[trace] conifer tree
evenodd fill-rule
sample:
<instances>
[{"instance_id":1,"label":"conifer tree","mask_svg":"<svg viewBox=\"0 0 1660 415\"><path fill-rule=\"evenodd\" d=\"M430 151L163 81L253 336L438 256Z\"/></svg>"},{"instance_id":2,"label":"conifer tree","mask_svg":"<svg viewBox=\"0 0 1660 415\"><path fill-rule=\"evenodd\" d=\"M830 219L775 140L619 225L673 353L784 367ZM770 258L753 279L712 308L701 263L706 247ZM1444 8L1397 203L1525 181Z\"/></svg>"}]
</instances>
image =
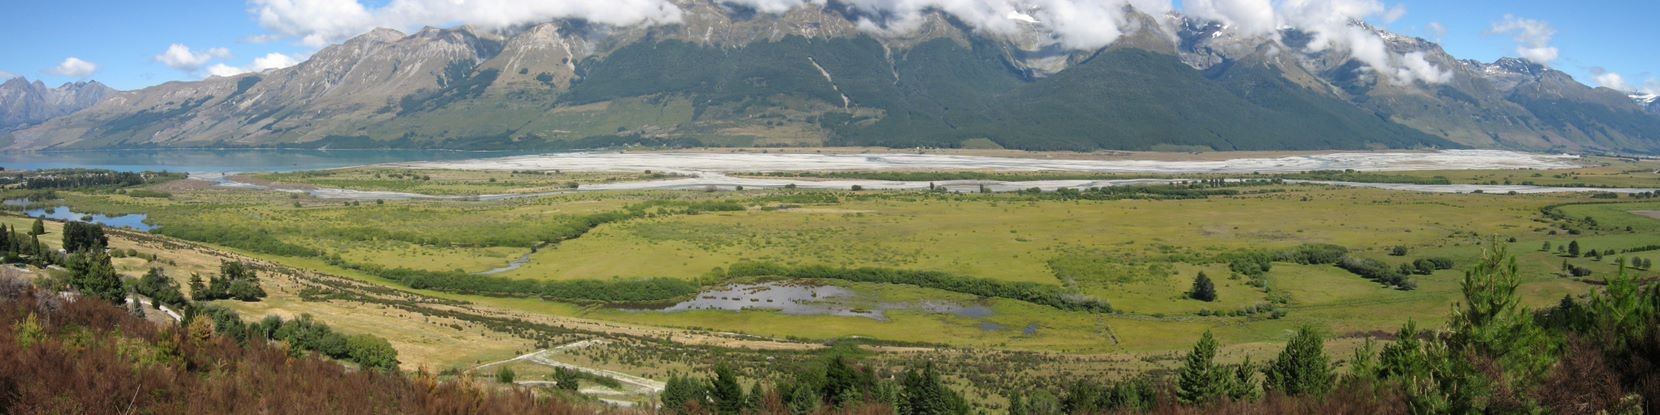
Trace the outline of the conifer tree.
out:
<instances>
[{"instance_id":1,"label":"conifer tree","mask_svg":"<svg viewBox=\"0 0 1660 415\"><path fill-rule=\"evenodd\" d=\"M1189 293L1190 298L1202 301L1210 302L1216 300L1217 297L1214 285L1210 278L1203 272L1199 272L1194 281L1191 289Z\"/></svg>"},{"instance_id":2,"label":"conifer tree","mask_svg":"<svg viewBox=\"0 0 1660 415\"><path fill-rule=\"evenodd\" d=\"M1323 350L1323 336L1311 326L1302 326L1288 343L1285 348L1264 370L1266 380L1265 387L1291 396L1322 395L1334 387L1335 373L1329 358Z\"/></svg>"},{"instance_id":3,"label":"conifer tree","mask_svg":"<svg viewBox=\"0 0 1660 415\"><path fill-rule=\"evenodd\" d=\"M1187 356L1177 382L1177 397L1179 401L1188 404L1196 404L1210 401L1222 395L1223 373L1219 371L1214 362L1217 344L1211 332L1207 329Z\"/></svg>"},{"instance_id":4,"label":"conifer tree","mask_svg":"<svg viewBox=\"0 0 1660 415\"><path fill-rule=\"evenodd\" d=\"M715 366L715 377L710 380L709 395L714 406L718 413L725 415L739 414L743 409L745 402L744 392L732 368L724 364Z\"/></svg>"},{"instance_id":5,"label":"conifer tree","mask_svg":"<svg viewBox=\"0 0 1660 415\"><path fill-rule=\"evenodd\" d=\"M70 284L84 296L101 299L113 303L120 304L124 302L126 296L125 288L119 278L108 255L100 251L75 253L69 261L70 275Z\"/></svg>"}]
</instances>

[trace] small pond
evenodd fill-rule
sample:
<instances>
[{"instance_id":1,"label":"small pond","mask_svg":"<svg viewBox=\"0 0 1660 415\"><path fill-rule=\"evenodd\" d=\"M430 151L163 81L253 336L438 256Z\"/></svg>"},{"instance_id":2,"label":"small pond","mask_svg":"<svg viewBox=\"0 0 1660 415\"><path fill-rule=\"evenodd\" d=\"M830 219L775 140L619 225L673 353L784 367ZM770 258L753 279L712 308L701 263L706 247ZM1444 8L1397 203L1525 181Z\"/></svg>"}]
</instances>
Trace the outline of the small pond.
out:
<instances>
[{"instance_id":1,"label":"small pond","mask_svg":"<svg viewBox=\"0 0 1660 415\"><path fill-rule=\"evenodd\" d=\"M875 303L847 288L842 287L783 282L737 284L708 288L692 299L655 311L672 313L699 310L717 310L737 312L748 310L776 311L788 315L823 315L866 318L887 321L887 311L912 310L936 314L944 314L976 320L976 326L983 331L1003 331L1010 327L986 321L996 313L990 307L980 304L959 304L954 302L929 300L913 303ZM1035 333L1033 326L1025 330L1027 337Z\"/></svg>"},{"instance_id":2,"label":"small pond","mask_svg":"<svg viewBox=\"0 0 1660 415\"><path fill-rule=\"evenodd\" d=\"M139 231L148 232L158 227L145 223L147 215L143 213L112 216L74 212L68 206L59 206L57 207L29 210L25 212L26 216L65 221L85 221L111 227L130 229Z\"/></svg>"}]
</instances>

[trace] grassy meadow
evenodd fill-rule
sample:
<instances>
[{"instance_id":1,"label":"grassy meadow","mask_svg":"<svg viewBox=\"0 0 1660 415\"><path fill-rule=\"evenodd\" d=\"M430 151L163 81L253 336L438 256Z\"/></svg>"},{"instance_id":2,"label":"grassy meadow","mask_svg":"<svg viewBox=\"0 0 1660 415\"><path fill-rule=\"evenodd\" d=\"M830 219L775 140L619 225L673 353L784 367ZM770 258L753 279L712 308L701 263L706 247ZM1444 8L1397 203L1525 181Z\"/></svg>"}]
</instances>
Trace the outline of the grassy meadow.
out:
<instances>
[{"instance_id":1,"label":"grassy meadow","mask_svg":"<svg viewBox=\"0 0 1660 415\"><path fill-rule=\"evenodd\" d=\"M159 229L146 238L193 242L196 250L127 236L112 238L113 247L137 252L115 260L119 272L132 277L158 266L182 283L191 273L212 274L222 258L247 258L284 270L266 278L272 297L260 302L222 302L250 318L309 314L343 331L372 333L390 339L408 368L462 369L578 339L615 339L618 343L559 354L573 362L662 380L672 368L701 369L708 353L758 362L746 376L765 377L766 359L849 341L899 354L941 353L942 358L1028 364L1049 376L1077 371L1122 375L1169 366L1208 329L1224 344L1222 360L1264 359L1300 325L1321 327L1336 336L1332 348L1355 348L1361 335L1393 331L1410 319L1429 327L1444 325L1449 311L1460 299L1461 270L1496 240L1519 258L1523 302L1540 308L1586 292L1618 269L1616 257L1660 258L1660 220L1632 212L1660 212L1660 201L1570 193L1526 195L1421 193L1309 185L1262 184L1199 197L1090 200L1031 193L977 194L779 190L585 192L496 201L440 200L348 201L179 181L151 186L168 197L134 197L116 192L58 192L75 210L108 214L145 213ZM530 291L484 293L411 284L408 275L544 284L599 284L665 278L707 288L776 281L840 287L851 294L844 298L803 300L880 313L878 318L752 310L654 311L695 294L638 304L553 300ZM653 179L646 172L625 174L477 172L364 168L259 175L254 178L274 185L455 195L538 192L578 183ZM1066 309L1003 295L978 295L953 286L758 275L727 277L722 270L756 262L794 269L868 269L928 273L1008 287L1035 287L1111 304L1111 312ZM1425 258L1451 259L1455 267L1412 277L1410 291L1372 281L1338 266L1277 260L1261 275L1240 272L1231 261L1241 255L1282 253L1310 243L1345 247L1349 255L1395 267ZM1545 177L1612 185L1636 185L1650 180L1652 163L1631 167L1613 159L1584 169L1556 172L1507 171L1399 173L1462 182ZM1187 297L1200 272L1213 280L1218 299L1207 302ZM1556 250L1573 242L1606 255L1570 257ZM961 381L980 387L1034 379L978 379L965 372ZM523 266L493 275L476 275L529 255ZM48 223L47 246L57 247L59 223ZM31 220L7 215L0 222L26 229ZM1563 273L1564 264L1592 271L1578 279ZM320 287L335 295L321 299L301 292Z\"/></svg>"}]
</instances>

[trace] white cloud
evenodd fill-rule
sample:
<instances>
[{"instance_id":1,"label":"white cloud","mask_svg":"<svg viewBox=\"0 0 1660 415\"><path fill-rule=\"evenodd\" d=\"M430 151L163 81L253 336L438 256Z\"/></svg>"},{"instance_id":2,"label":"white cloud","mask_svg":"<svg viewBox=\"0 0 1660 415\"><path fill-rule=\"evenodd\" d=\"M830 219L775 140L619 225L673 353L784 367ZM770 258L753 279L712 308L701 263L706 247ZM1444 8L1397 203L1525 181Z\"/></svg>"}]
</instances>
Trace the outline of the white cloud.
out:
<instances>
[{"instance_id":1,"label":"white cloud","mask_svg":"<svg viewBox=\"0 0 1660 415\"><path fill-rule=\"evenodd\" d=\"M209 76L228 77L250 72L246 69L227 65L223 63L216 63L207 69L207 70Z\"/></svg>"},{"instance_id":2,"label":"white cloud","mask_svg":"<svg viewBox=\"0 0 1660 415\"><path fill-rule=\"evenodd\" d=\"M1660 80L1652 79L1645 81L1644 85L1640 92L1647 94L1651 94L1660 95Z\"/></svg>"},{"instance_id":3,"label":"white cloud","mask_svg":"<svg viewBox=\"0 0 1660 415\"><path fill-rule=\"evenodd\" d=\"M1230 29L1249 35L1273 34L1278 24L1277 17L1273 6L1269 0L1186 0L1184 4L1184 12L1195 17L1220 22Z\"/></svg>"},{"instance_id":4,"label":"white cloud","mask_svg":"<svg viewBox=\"0 0 1660 415\"><path fill-rule=\"evenodd\" d=\"M1550 46L1550 42L1556 33L1555 29L1544 21L1522 18L1507 14L1502 21L1494 24L1490 30L1490 34L1511 34L1517 45L1516 52L1522 57L1536 63L1548 65L1559 57L1558 48Z\"/></svg>"},{"instance_id":5,"label":"white cloud","mask_svg":"<svg viewBox=\"0 0 1660 415\"><path fill-rule=\"evenodd\" d=\"M1159 17L1173 8L1169 0L1032 0L1028 1L1006 0L844 0L851 8L872 16L880 16L880 20L865 18L858 25L867 30L890 33L905 33L918 28L929 12L940 11L966 23L981 32L1003 34L1015 33L1023 30L1031 21L1050 32L1058 44L1066 48L1084 50L1100 48L1110 44L1134 27L1126 8L1132 8L1141 13ZM759 0L730 0L752 2Z\"/></svg>"},{"instance_id":6,"label":"white cloud","mask_svg":"<svg viewBox=\"0 0 1660 415\"><path fill-rule=\"evenodd\" d=\"M192 51L188 46L174 42L164 52L153 57L155 61L174 69L186 72L194 72L214 59L222 59L230 56L229 50L222 48L213 48L200 52Z\"/></svg>"},{"instance_id":7,"label":"white cloud","mask_svg":"<svg viewBox=\"0 0 1660 415\"><path fill-rule=\"evenodd\" d=\"M254 72L262 72L267 70L284 68L298 64L301 60L285 54L273 52L254 60L252 68Z\"/></svg>"},{"instance_id":8,"label":"white cloud","mask_svg":"<svg viewBox=\"0 0 1660 415\"><path fill-rule=\"evenodd\" d=\"M1404 4L1398 4L1386 11L1382 17L1385 22L1391 24L1402 18L1407 14L1407 10Z\"/></svg>"},{"instance_id":9,"label":"white cloud","mask_svg":"<svg viewBox=\"0 0 1660 415\"><path fill-rule=\"evenodd\" d=\"M1377 0L1186 0L1183 11L1195 17L1217 21L1227 25L1228 29L1242 36L1265 36L1277 40L1282 27L1296 28L1312 36L1305 49L1309 52L1336 52L1348 54L1371 70L1388 77L1396 83L1409 84L1413 82L1442 83L1449 81L1453 75L1428 61L1423 53L1395 55L1379 34L1354 23L1371 19L1393 22L1407 14L1404 6L1387 7Z\"/></svg>"},{"instance_id":10,"label":"white cloud","mask_svg":"<svg viewBox=\"0 0 1660 415\"><path fill-rule=\"evenodd\" d=\"M1413 79L1421 80L1431 84L1441 84L1452 80L1454 73L1449 70L1443 70L1428 61L1424 52L1412 52L1402 56L1402 67L1397 70L1396 79L1409 81Z\"/></svg>"},{"instance_id":11,"label":"white cloud","mask_svg":"<svg viewBox=\"0 0 1660 415\"><path fill-rule=\"evenodd\" d=\"M1447 28L1442 23L1433 21L1426 25L1426 28L1430 35L1437 40L1443 38L1447 33Z\"/></svg>"},{"instance_id":12,"label":"white cloud","mask_svg":"<svg viewBox=\"0 0 1660 415\"><path fill-rule=\"evenodd\" d=\"M248 73L256 73L293 66L301 62L304 58L297 58L281 53L272 52L264 56L254 59L252 65L247 67L230 66L223 63L217 63L207 69L208 76L228 77Z\"/></svg>"},{"instance_id":13,"label":"white cloud","mask_svg":"<svg viewBox=\"0 0 1660 415\"><path fill-rule=\"evenodd\" d=\"M48 70L48 73L61 76L76 78L87 78L97 72L97 65L93 63L74 57L68 57L57 66Z\"/></svg>"},{"instance_id":14,"label":"white cloud","mask_svg":"<svg viewBox=\"0 0 1660 415\"><path fill-rule=\"evenodd\" d=\"M1635 90L1627 82L1623 76L1617 73L1611 72L1601 67L1593 67L1588 70L1593 75L1593 79L1597 86L1608 88L1624 92L1630 92Z\"/></svg>"},{"instance_id":15,"label":"white cloud","mask_svg":"<svg viewBox=\"0 0 1660 415\"><path fill-rule=\"evenodd\" d=\"M301 44L320 47L381 27L413 30L422 26L473 25L485 28L497 28L527 23L566 18L611 25L662 24L680 22L683 11L670 0L392 0L378 7L366 6L359 0L250 0L250 11L264 28L281 37L298 40ZM1100 48L1116 40L1132 24L1124 11L1127 5L1155 17L1173 9L1171 0L844 0L849 7L882 18L858 22L863 29L900 34L916 28L932 10L949 14L983 32L1010 33L1022 29L1023 22L1008 17L1022 14L1032 16L1064 46L1077 49ZM743 6L767 13L782 13L798 7L822 7L828 0L717 0L723 3ZM272 36L255 36L251 40L268 41Z\"/></svg>"},{"instance_id":16,"label":"white cloud","mask_svg":"<svg viewBox=\"0 0 1660 415\"><path fill-rule=\"evenodd\" d=\"M3 81L18 77L19 75L12 73L4 71L0 71L0 81Z\"/></svg>"},{"instance_id":17,"label":"white cloud","mask_svg":"<svg viewBox=\"0 0 1660 415\"><path fill-rule=\"evenodd\" d=\"M565 18L580 19L602 24L621 25L673 23L680 21L682 11L668 0L392 0L378 7L366 7L358 0L249 0L250 10L262 26L278 35L299 40L302 44L319 47L366 32L376 27L388 27L408 30L424 26L440 26L461 23L493 28Z\"/></svg>"},{"instance_id":18,"label":"white cloud","mask_svg":"<svg viewBox=\"0 0 1660 415\"><path fill-rule=\"evenodd\" d=\"M743 6L765 13L783 13L800 6L809 5L822 6L825 0L718 0L720 3Z\"/></svg>"}]
</instances>

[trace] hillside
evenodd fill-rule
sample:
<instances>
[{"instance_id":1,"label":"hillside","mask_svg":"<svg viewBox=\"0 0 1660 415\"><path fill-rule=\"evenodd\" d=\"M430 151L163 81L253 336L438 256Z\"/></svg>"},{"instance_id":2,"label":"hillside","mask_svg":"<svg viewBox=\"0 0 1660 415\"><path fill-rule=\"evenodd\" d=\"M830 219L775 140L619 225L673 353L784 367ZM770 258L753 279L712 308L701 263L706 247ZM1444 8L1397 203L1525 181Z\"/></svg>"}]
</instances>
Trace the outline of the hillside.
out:
<instances>
[{"instance_id":1,"label":"hillside","mask_svg":"<svg viewBox=\"0 0 1660 415\"><path fill-rule=\"evenodd\" d=\"M682 0L683 22L658 26L614 27L580 21L556 21L497 31L428 28L409 35L383 28L321 50L300 65L258 73L171 83L120 94L97 106L0 137L3 146L12 150L229 146L234 147L523 149L563 149L619 146L794 146L853 145L953 147L970 146L1054 150L1231 150L1468 147L1534 150L1645 153L1660 150L1660 117L1617 91L1589 88L1559 71L1518 58L1484 63L1456 59L1431 42L1351 23L1382 40L1391 62L1420 63L1430 74L1393 73L1370 66L1341 49L1309 45L1316 36L1293 27L1265 36L1229 32L1223 25L1174 14L1154 16L1131 11L1129 31L1107 47L1065 46L1042 22L1021 20L1018 32L981 31L944 13L931 13L906 32L861 30L856 20L868 18L835 3L768 14L708 0Z\"/></svg>"}]
</instances>

